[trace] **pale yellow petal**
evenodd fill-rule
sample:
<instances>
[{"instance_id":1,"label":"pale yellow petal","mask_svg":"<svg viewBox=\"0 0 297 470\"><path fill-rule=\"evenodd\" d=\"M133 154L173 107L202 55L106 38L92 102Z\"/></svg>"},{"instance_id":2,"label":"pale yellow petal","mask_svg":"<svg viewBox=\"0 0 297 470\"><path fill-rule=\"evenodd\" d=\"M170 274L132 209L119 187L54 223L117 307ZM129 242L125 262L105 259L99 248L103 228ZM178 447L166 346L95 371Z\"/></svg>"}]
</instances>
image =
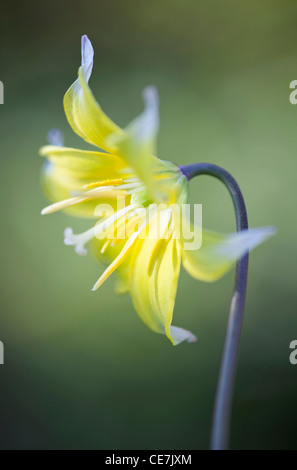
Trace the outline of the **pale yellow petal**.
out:
<instances>
[{"instance_id":1,"label":"pale yellow petal","mask_svg":"<svg viewBox=\"0 0 297 470\"><path fill-rule=\"evenodd\" d=\"M94 52L90 41L87 36L83 36L81 42L81 49L82 59L81 66L78 73L78 78L69 89L64 96L64 107L67 118L73 130L86 141L99 147L109 152L113 151L113 146L107 143L106 139L111 133L121 135L122 131L102 110L100 106L95 99L89 87L88 83L92 70Z\"/></svg>"},{"instance_id":2,"label":"pale yellow petal","mask_svg":"<svg viewBox=\"0 0 297 470\"><path fill-rule=\"evenodd\" d=\"M231 269L238 259L273 235L276 230L272 227L264 227L260 228L251 229L229 235L225 235L209 231L203 230L202 235L202 245L200 249L190 250L192 249L183 249L183 253L182 257L184 267L194 278L205 281L215 281L221 277ZM186 243L190 246L189 242Z\"/></svg>"},{"instance_id":3,"label":"pale yellow petal","mask_svg":"<svg viewBox=\"0 0 297 470\"><path fill-rule=\"evenodd\" d=\"M117 259L128 241L127 232L124 233L124 238L122 233L123 227L126 227L134 217L127 220L125 215L115 220L113 225L106 229L104 238L100 238L95 237L92 242L92 248L94 254L102 264L108 267L116 259ZM128 284L129 262L124 256L116 267L116 273L120 279L117 279L117 290L122 293L128 291ZM115 237L119 236L122 238L116 239Z\"/></svg>"},{"instance_id":4,"label":"pale yellow petal","mask_svg":"<svg viewBox=\"0 0 297 470\"><path fill-rule=\"evenodd\" d=\"M172 237L172 233L167 227L167 238L156 239L147 237L143 240L137 242L130 266L130 277L129 286L134 305L139 315L146 325L154 331L160 333L165 334L175 344L181 341L177 337L172 335L171 326L180 268L181 252L178 242ZM151 222L152 226L157 223L157 216ZM153 226L153 231L157 230Z\"/></svg>"},{"instance_id":5,"label":"pale yellow petal","mask_svg":"<svg viewBox=\"0 0 297 470\"><path fill-rule=\"evenodd\" d=\"M145 221L138 230L138 231L133 234L125 243L122 249L119 254L108 267L102 275L95 284L92 290L94 291L98 289L103 283L127 258L130 254L136 243L138 238L145 227L146 223Z\"/></svg>"},{"instance_id":6,"label":"pale yellow petal","mask_svg":"<svg viewBox=\"0 0 297 470\"><path fill-rule=\"evenodd\" d=\"M128 125L123 135L116 133L111 135L108 141L110 145L117 149L117 152L135 172L145 185L151 196L156 197L155 175L160 168L163 168L161 161L154 157L156 146L156 141L159 124L158 103L158 98L156 88L150 87L144 90L145 108L142 114Z\"/></svg>"},{"instance_id":7,"label":"pale yellow petal","mask_svg":"<svg viewBox=\"0 0 297 470\"><path fill-rule=\"evenodd\" d=\"M40 151L40 155L48 158L51 163L62 172L78 180L81 180L83 184L91 183L103 180L120 178L120 171L126 171L126 163L119 157L100 152L79 150L77 149L65 147L53 146L48 145L41 148Z\"/></svg>"},{"instance_id":8,"label":"pale yellow petal","mask_svg":"<svg viewBox=\"0 0 297 470\"><path fill-rule=\"evenodd\" d=\"M40 150L41 155L49 158L44 166L42 180L45 192L49 199L54 202L61 201L71 198L77 193L82 191L86 185L101 181L121 179L123 170L126 178L129 175L126 170L125 162L113 155L108 155L104 153L84 151L64 147L46 146ZM86 217L95 217L94 211L98 204L109 204L115 211L117 206L116 201L110 192L108 197L102 193L100 199L87 199L79 204L71 205L65 209L71 214ZM128 204L131 197L127 197Z\"/></svg>"}]
</instances>

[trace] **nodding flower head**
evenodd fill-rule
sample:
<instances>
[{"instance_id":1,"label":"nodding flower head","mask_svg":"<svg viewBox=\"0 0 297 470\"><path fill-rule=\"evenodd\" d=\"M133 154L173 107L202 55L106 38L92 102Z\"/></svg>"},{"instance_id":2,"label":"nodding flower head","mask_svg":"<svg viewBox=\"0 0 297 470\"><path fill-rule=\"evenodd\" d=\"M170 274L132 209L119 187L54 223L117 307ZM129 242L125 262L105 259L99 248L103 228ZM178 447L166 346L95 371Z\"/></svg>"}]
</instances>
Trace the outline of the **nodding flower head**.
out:
<instances>
[{"instance_id":1,"label":"nodding flower head","mask_svg":"<svg viewBox=\"0 0 297 470\"><path fill-rule=\"evenodd\" d=\"M87 252L86 245L91 242L99 259L109 265L93 286L94 291L115 271L118 275L118 291L129 292L139 316L153 331L167 335L174 345L186 340L193 343L197 339L191 332L171 325L181 262L192 276L202 281L213 281L224 275L242 255L272 234L271 228L254 229L237 234L223 235L192 226L184 217L181 224L180 210L187 201L188 193L188 179L176 164L156 158L156 141L159 125L159 104L157 90L150 86L143 91L144 111L124 129L115 124L103 111L90 90L88 82L92 72L94 51L88 37L83 35L81 45L82 57L77 79L65 94L64 107L68 121L73 130L88 143L96 146L96 150L80 150L63 146L63 138L57 131L50 133L49 138L51 144L41 148L40 154L47 158L48 164L44 166L43 179L45 191L53 203L43 210L41 214L49 214L62 209L76 216L96 218L90 230L76 236L70 228L65 229L65 244L74 246L76 253L84 256ZM184 236L185 225L192 238L201 240L197 249L187 249L190 240Z\"/></svg>"}]
</instances>

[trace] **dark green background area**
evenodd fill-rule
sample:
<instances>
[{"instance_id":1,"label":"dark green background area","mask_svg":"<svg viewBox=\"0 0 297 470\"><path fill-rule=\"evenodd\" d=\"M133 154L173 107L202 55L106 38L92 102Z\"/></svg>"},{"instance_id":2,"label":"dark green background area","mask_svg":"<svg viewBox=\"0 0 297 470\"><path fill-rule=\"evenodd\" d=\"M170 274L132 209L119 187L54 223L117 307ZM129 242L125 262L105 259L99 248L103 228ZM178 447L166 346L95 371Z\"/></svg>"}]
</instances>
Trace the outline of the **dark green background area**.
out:
<instances>
[{"instance_id":1,"label":"dark green background area","mask_svg":"<svg viewBox=\"0 0 297 470\"><path fill-rule=\"evenodd\" d=\"M77 257L72 248L63 246L63 229L69 225L77 232L89 227L88 221L74 219L62 213L41 218L40 211L47 203L40 186L41 159L38 155L38 148L45 143L48 129L58 127L64 132L66 145L87 148L69 128L62 107L63 94L75 79L80 60L80 36L87 33L95 48L95 63L90 85L103 108L118 124L125 125L142 110L141 91L146 85L155 84L159 89L161 122L158 146L160 158L183 164L206 161L222 165L236 177L245 195L251 226L276 225L279 235L251 254L248 294L235 396L231 442L234 449L297 449L297 367L289 363L289 343L297 338L296 287L297 107L289 103L289 83L297 78L297 4L292 0L237 1L141 0L47 2L34 0L29 2L2 2L0 18L0 77L5 87L5 104L0 106L0 177L1 205L0 336L5 348L5 365L0 366L0 448L6 449L203 449L208 447L213 402L233 283L234 271L216 284L199 283L181 272L173 324L189 329L199 336L198 344L172 347L169 341L146 328L133 309L129 296L115 297L111 278L94 294L90 290L103 268L91 257ZM234 215L227 191L218 181L203 177L191 182L190 201L203 204L204 227L227 232L235 231Z\"/></svg>"}]
</instances>

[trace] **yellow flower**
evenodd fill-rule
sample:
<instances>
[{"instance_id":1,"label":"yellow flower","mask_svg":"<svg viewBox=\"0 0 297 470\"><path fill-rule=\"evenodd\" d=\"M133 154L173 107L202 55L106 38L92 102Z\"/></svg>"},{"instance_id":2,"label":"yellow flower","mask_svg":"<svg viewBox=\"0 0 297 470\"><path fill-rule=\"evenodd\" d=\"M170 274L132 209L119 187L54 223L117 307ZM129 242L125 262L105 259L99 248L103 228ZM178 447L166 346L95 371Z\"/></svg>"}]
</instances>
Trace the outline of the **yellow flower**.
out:
<instances>
[{"instance_id":1,"label":"yellow flower","mask_svg":"<svg viewBox=\"0 0 297 470\"><path fill-rule=\"evenodd\" d=\"M87 142L103 151L86 151L55 145L47 145L39 152L48 159L43 175L44 188L53 203L41 212L47 214L63 209L76 216L95 217L96 222L88 231L75 236L70 228L65 230L65 245L74 245L77 254L86 254L85 244L92 242L96 253L101 260L110 264L94 286L94 291L116 270L119 277L118 291L130 293L139 316L155 332L166 334L174 345L183 341L194 342L197 338L188 331L171 325L181 262L187 271L198 280L214 281L226 273L241 256L272 234L271 228L254 229L236 234L226 235L203 231L201 249L186 249L190 242L184 235L184 228L187 222L182 221L178 210L187 202L188 180L177 165L155 158L155 146L159 123L157 92L152 86L144 90L145 111L123 130L107 117L95 99L88 85L93 65L93 48L87 37L82 36L82 60L77 79L65 94L64 107L67 118L73 130ZM201 242L201 229L191 226L191 238Z\"/></svg>"}]
</instances>

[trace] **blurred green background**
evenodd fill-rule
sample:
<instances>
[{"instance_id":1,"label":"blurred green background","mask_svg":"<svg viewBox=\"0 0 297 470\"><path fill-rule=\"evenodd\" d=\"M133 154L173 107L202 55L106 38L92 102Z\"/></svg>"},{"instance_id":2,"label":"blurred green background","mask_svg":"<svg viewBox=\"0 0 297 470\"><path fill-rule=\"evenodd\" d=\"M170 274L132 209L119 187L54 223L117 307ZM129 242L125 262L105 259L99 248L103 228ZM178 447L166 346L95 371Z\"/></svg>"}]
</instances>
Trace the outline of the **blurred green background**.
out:
<instances>
[{"instance_id":1,"label":"blurred green background","mask_svg":"<svg viewBox=\"0 0 297 470\"><path fill-rule=\"evenodd\" d=\"M40 211L47 203L40 187L41 158L37 154L50 128L59 127L64 133L66 146L86 147L69 128L62 107L62 96L75 79L80 60L80 36L87 33L95 48L95 64L90 86L106 112L120 125L125 125L142 110L141 90L152 83L158 87L161 101L161 125L158 146L160 158L183 164L205 161L222 165L236 177L245 195L251 226L276 225L279 235L251 254L248 294L235 396L231 442L232 449L297 449L297 367L289 363L289 343L297 337L296 296L297 107L289 103L289 83L297 78L297 4L294 0L232 1L123 0L49 2L33 0L29 2L2 2L0 20L0 77L5 87L5 104L0 106L1 276L0 338L5 346L5 365L0 366L0 448L6 449L204 449L208 447L213 402L235 271L216 284L198 283L182 271L176 303L174 324L189 329L200 337L196 345L183 344L175 348L164 337L152 333L139 319L128 296L115 297L112 278L94 294L90 290L103 268L91 257L77 257L72 248L63 246L63 229L70 225L76 232L88 228L90 222L72 218L62 213L41 218ZM202 203L204 227L227 232L235 230L234 215L227 191L219 182L202 176L191 183L191 201Z\"/></svg>"}]
</instances>

